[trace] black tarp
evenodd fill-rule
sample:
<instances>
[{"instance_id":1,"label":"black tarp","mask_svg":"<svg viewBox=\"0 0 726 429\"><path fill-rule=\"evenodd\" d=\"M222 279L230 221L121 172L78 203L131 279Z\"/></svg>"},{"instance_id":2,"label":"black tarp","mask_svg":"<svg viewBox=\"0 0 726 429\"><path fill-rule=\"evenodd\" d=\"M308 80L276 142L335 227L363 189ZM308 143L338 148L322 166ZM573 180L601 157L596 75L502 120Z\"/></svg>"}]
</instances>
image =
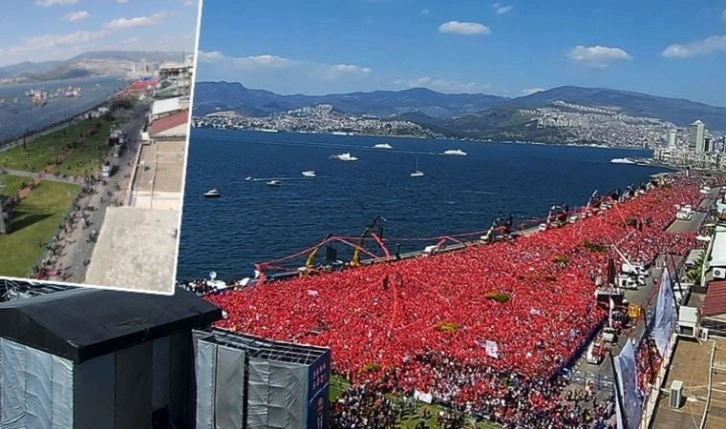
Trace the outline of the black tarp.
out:
<instances>
[{"instance_id":1,"label":"black tarp","mask_svg":"<svg viewBox=\"0 0 726 429\"><path fill-rule=\"evenodd\" d=\"M222 318L221 309L189 292L179 289L171 296L92 289L74 289L35 297L0 303L0 337L80 363L84 361L180 331L202 328Z\"/></svg>"}]
</instances>

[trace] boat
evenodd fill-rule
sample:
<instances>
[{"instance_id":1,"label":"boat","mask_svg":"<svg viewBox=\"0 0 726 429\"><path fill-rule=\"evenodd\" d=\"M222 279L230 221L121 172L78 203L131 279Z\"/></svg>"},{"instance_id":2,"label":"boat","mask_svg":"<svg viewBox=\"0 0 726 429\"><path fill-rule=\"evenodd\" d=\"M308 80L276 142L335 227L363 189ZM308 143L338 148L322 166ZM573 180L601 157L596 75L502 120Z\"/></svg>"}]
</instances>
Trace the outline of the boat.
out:
<instances>
[{"instance_id":1,"label":"boat","mask_svg":"<svg viewBox=\"0 0 726 429\"><path fill-rule=\"evenodd\" d=\"M412 177L423 177L424 175L424 173L420 170L419 169L418 162L418 158L417 156L416 163L416 170L409 175Z\"/></svg>"},{"instance_id":2,"label":"boat","mask_svg":"<svg viewBox=\"0 0 726 429\"><path fill-rule=\"evenodd\" d=\"M394 147L387 143L382 143L378 144L376 144L372 147L374 148L381 149L394 149L392 148Z\"/></svg>"},{"instance_id":3,"label":"boat","mask_svg":"<svg viewBox=\"0 0 726 429\"><path fill-rule=\"evenodd\" d=\"M609 162L619 164L636 164L636 162L631 159L627 158L614 158Z\"/></svg>"},{"instance_id":4,"label":"boat","mask_svg":"<svg viewBox=\"0 0 726 429\"><path fill-rule=\"evenodd\" d=\"M244 179L247 181L254 181L254 178L251 176L249 176Z\"/></svg>"},{"instance_id":5,"label":"boat","mask_svg":"<svg viewBox=\"0 0 726 429\"><path fill-rule=\"evenodd\" d=\"M343 153L336 155L332 156L333 159L335 159L343 161L356 161L359 159L350 153Z\"/></svg>"},{"instance_id":6,"label":"boat","mask_svg":"<svg viewBox=\"0 0 726 429\"><path fill-rule=\"evenodd\" d=\"M308 177L316 177L316 172L311 170L309 171L303 171L302 174L303 176Z\"/></svg>"},{"instance_id":7,"label":"boat","mask_svg":"<svg viewBox=\"0 0 726 429\"><path fill-rule=\"evenodd\" d=\"M279 186L281 185L281 181L274 179L269 181L265 184L268 186Z\"/></svg>"},{"instance_id":8,"label":"boat","mask_svg":"<svg viewBox=\"0 0 726 429\"><path fill-rule=\"evenodd\" d=\"M216 188L212 188L203 194L205 198L217 198L221 196L221 194Z\"/></svg>"},{"instance_id":9,"label":"boat","mask_svg":"<svg viewBox=\"0 0 726 429\"><path fill-rule=\"evenodd\" d=\"M446 150L442 153L445 155L450 155L465 156L468 154L460 149L448 149L450 150Z\"/></svg>"}]
</instances>

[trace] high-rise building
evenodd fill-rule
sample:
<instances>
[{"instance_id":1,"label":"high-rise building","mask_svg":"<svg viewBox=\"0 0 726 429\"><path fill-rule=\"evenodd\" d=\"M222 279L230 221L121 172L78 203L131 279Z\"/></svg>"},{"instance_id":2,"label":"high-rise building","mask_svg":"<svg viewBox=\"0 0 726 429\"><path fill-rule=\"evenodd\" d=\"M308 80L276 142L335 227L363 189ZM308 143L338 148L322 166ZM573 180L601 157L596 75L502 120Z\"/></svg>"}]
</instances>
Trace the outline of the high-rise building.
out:
<instances>
[{"instance_id":1,"label":"high-rise building","mask_svg":"<svg viewBox=\"0 0 726 429\"><path fill-rule=\"evenodd\" d=\"M676 146L676 131L674 130L669 130L667 136L667 144L668 148L675 148Z\"/></svg>"},{"instance_id":2,"label":"high-rise building","mask_svg":"<svg viewBox=\"0 0 726 429\"><path fill-rule=\"evenodd\" d=\"M704 152L712 152L714 149L714 142L711 138L707 137L704 140Z\"/></svg>"},{"instance_id":3,"label":"high-rise building","mask_svg":"<svg viewBox=\"0 0 726 429\"><path fill-rule=\"evenodd\" d=\"M705 125L701 120L697 120L691 124L690 129L688 144L689 148L694 150L697 152L704 152L705 132Z\"/></svg>"}]
</instances>

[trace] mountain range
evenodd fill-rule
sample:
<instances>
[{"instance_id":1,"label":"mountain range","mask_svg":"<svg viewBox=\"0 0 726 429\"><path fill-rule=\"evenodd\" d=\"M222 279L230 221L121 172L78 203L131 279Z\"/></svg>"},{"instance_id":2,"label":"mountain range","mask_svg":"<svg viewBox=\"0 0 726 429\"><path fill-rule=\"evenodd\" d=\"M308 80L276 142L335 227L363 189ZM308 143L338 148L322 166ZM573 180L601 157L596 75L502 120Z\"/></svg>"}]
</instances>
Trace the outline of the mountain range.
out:
<instances>
[{"instance_id":1,"label":"mountain range","mask_svg":"<svg viewBox=\"0 0 726 429\"><path fill-rule=\"evenodd\" d=\"M179 52L135 51L94 51L85 53L63 61L26 62L0 67L0 79L35 82L73 78L96 75L97 71L84 66L84 62L95 61L121 62L125 61L139 62L142 58L150 62L183 61L183 53Z\"/></svg>"},{"instance_id":2,"label":"mountain range","mask_svg":"<svg viewBox=\"0 0 726 429\"><path fill-rule=\"evenodd\" d=\"M709 129L726 131L726 108L712 106L683 99L670 98L629 91L571 86L563 86L516 98L511 98L481 94L445 94L423 88L416 88L397 91L377 91L313 96L300 94L282 95L270 91L247 88L240 83L232 82L196 82L195 87L194 114L200 116L217 111L235 111L248 116L267 116L315 104L330 104L337 110L353 115L369 115L381 118L405 119L454 136L467 137L481 136L483 130L514 129L532 128L533 118L523 116L520 109L530 109L549 106L557 100L584 106L603 107L629 115L656 118L671 122L679 126L687 126L698 118L706 123ZM527 132L521 138L532 138L531 133ZM496 132L492 138L501 137Z\"/></svg>"}]
</instances>

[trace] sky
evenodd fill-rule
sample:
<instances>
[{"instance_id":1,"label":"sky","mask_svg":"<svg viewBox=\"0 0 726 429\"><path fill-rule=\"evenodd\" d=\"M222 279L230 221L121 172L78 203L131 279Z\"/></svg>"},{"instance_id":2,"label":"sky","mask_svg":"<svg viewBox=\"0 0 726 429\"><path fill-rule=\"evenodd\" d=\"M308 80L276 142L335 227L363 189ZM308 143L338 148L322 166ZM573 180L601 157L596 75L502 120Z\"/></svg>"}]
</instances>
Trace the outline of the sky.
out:
<instances>
[{"instance_id":1,"label":"sky","mask_svg":"<svg viewBox=\"0 0 726 429\"><path fill-rule=\"evenodd\" d=\"M6 5L0 19L0 67L28 61L65 60L88 51L111 50L179 51L192 52L195 48L198 19L199 0L12 0L12 6Z\"/></svg>"},{"instance_id":2,"label":"sky","mask_svg":"<svg viewBox=\"0 0 726 429\"><path fill-rule=\"evenodd\" d=\"M483 93L513 97L563 85L623 89L726 106L726 26L726 0L517 0L497 2L478 0L243 0L234 2L207 0L203 5L198 62L198 81L237 81L250 88L265 89L284 94L314 94L422 87L448 93Z\"/></svg>"}]
</instances>

